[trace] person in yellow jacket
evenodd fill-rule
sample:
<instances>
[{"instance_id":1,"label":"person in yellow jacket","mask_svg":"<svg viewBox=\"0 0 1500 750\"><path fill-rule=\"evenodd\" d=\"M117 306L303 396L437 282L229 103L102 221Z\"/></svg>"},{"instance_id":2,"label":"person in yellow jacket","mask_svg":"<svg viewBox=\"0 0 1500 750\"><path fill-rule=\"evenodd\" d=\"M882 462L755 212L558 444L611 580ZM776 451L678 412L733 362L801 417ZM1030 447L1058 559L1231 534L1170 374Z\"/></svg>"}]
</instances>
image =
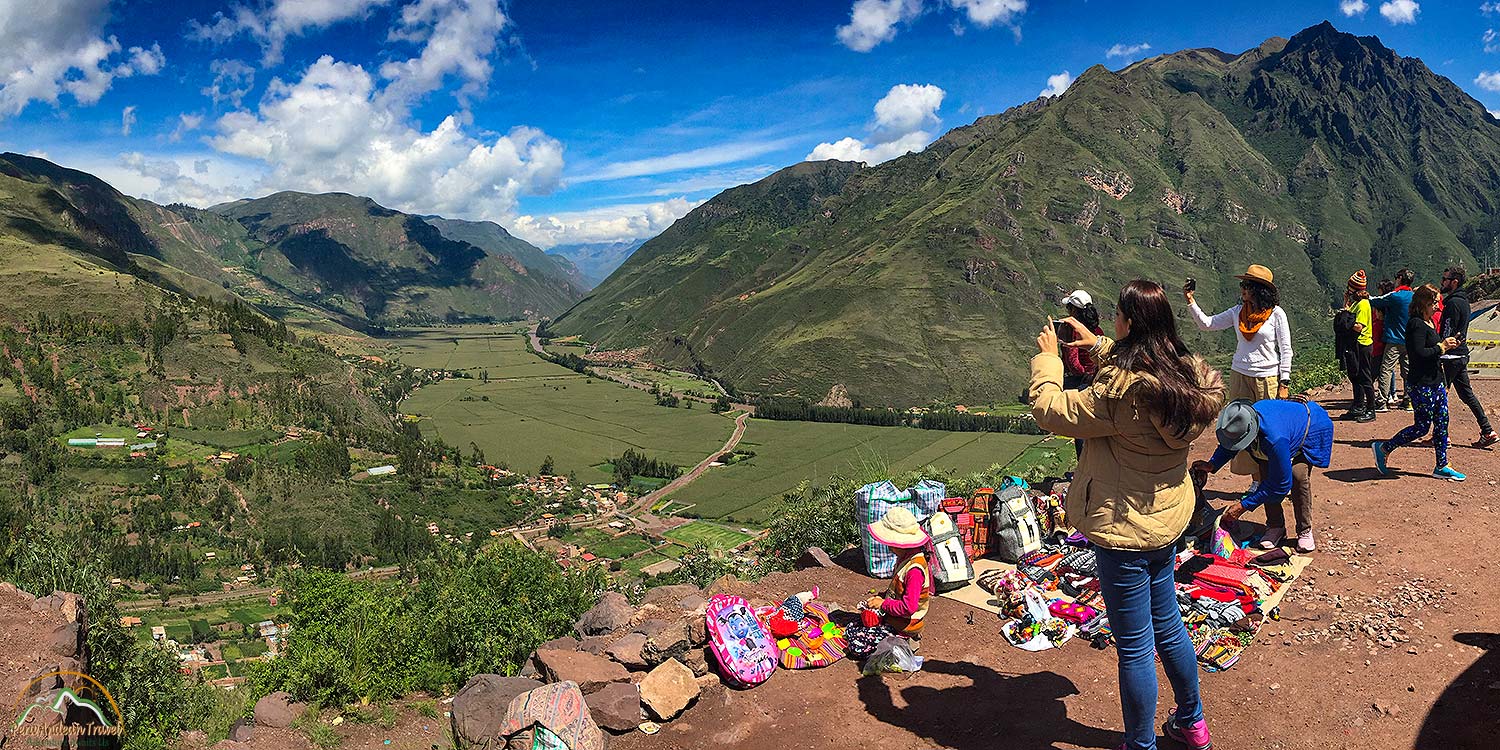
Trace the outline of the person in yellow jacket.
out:
<instances>
[{"instance_id":1,"label":"person in yellow jacket","mask_svg":"<svg viewBox=\"0 0 1500 750\"><path fill-rule=\"evenodd\" d=\"M1032 359L1030 391L1033 415L1041 429L1061 436L1082 438L1086 443L1066 500L1068 518L1096 547L1101 589L1117 646L1126 749L1154 750L1156 742L1154 720L1159 687L1153 655L1159 655L1178 703L1167 721L1166 734L1196 750L1212 746L1199 692L1196 654L1179 612L1173 578L1175 543L1187 528L1196 503L1188 468L1189 447L1216 419L1224 398L1222 376L1182 343L1165 291L1155 282L1137 280L1126 285L1119 294L1115 342L1073 324L1078 336L1068 345L1091 347L1101 366L1091 386L1067 392L1062 387L1063 368L1056 334L1050 325L1038 335L1039 354Z\"/></svg>"}]
</instances>

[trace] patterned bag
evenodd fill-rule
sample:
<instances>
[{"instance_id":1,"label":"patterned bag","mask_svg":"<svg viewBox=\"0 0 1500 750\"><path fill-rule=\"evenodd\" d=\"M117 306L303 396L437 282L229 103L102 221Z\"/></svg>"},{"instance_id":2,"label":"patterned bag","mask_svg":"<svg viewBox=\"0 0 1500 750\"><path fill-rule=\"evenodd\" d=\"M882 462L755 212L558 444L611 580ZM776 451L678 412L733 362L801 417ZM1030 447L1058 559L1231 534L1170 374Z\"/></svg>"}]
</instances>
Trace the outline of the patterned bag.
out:
<instances>
[{"instance_id":1,"label":"patterned bag","mask_svg":"<svg viewBox=\"0 0 1500 750\"><path fill-rule=\"evenodd\" d=\"M986 556L989 552L989 542L990 530L989 517L995 496L995 489L986 487L976 490L970 503L972 522L972 548L970 552L971 560Z\"/></svg>"},{"instance_id":2,"label":"patterned bag","mask_svg":"<svg viewBox=\"0 0 1500 750\"><path fill-rule=\"evenodd\" d=\"M1012 563L1018 562L1025 554L1041 549L1043 532L1037 518L1036 511L1029 498L1029 488L1025 481L1017 477L1008 477L1001 491L996 495L990 518L994 536L993 553L1001 560Z\"/></svg>"},{"instance_id":3,"label":"patterned bag","mask_svg":"<svg viewBox=\"0 0 1500 750\"><path fill-rule=\"evenodd\" d=\"M847 655L854 659L864 659L874 652L881 642L893 634L886 625L878 625L871 627L866 627L858 625L851 625L845 629L847 645L846 650Z\"/></svg>"},{"instance_id":4,"label":"patterned bag","mask_svg":"<svg viewBox=\"0 0 1500 750\"><path fill-rule=\"evenodd\" d=\"M924 520L939 509L946 495L946 488L943 483L929 480L924 480L909 489L901 490L889 481L869 484L856 491L855 503L856 517L861 527L861 544L869 576L879 578L889 578L895 569L896 555L891 549L875 540L869 531L868 525L879 521L892 508L902 506L910 510L919 522Z\"/></svg>"},{"instance_id":5,"label":"patterned bag","mask_svg":"<svg viewBox=\"0 0 1500 750\"><path fill-rule=\"evenodd\" d=\"M974 577L974 571L964 547L959 533L946 512L938 511L932 515L924 526L931 537L936 555L932 571L935 590L939 592L951 591L966 586Z\"/></svg>"}]
</instances>

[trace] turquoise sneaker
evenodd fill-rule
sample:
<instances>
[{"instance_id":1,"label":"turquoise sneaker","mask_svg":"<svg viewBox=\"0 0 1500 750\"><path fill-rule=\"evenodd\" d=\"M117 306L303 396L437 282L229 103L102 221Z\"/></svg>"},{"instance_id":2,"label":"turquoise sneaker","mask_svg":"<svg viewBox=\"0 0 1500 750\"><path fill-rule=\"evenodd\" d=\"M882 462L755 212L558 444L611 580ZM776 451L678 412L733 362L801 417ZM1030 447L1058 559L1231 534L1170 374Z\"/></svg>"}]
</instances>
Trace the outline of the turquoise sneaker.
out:
<instances>
[{"instance_id":1,"label":"turquoise sneaker","mask_svg":"<svg viewBox=\"0 0 1500 750\"><path fill-rule=\"evenodd\" d=\"M1466 476L1452 468L1451 465L1440 468L1433 472L1433 476L1438 478L1456 482L1462 482L1466 480Z\"/></svg>"},{"instance_id":2,"label":"turquoise sneaker","mask_svg":"<svg viewBox=\"0 0 1500 750\"><path fill-rule=\"evenodd\" d=\"M1386 463L1388 454L1385 448L1384 443L1380 441L1372 442L1372 449L1377 469L1383 475L1388 475L1389 471Z\"/></svg>"}]
</instances>

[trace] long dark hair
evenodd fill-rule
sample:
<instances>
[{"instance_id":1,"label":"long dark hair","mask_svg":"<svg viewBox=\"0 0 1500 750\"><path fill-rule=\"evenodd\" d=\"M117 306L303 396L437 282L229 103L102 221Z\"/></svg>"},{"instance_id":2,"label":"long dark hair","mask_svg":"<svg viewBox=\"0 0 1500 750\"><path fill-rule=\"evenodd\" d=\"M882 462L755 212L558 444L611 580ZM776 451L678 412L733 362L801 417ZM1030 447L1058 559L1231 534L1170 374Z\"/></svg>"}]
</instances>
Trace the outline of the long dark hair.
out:
<instances>
[{"instance_id":1,"label":"long dark hair","mask_svg":"<svg viewBox=\"0 0 1500 750\"><path fill-rule=\"evenodd\" d=\"M1275 287L1261 283L1247 280L1241 283L1251 291L1251 306L1257 311L1266 311L1274 309L1279 303L1279 292Z\"/></svg>"},{"instance_id":2,"label":"long dark hair","mask_svg":"<svg viewBox=\"0 0 1500 750\"><path fill-rule=\"evenodd\" d=\"M1180 438L1195 426L1208 423L1215 418L1220 405L1200 381L1196 365L1189 350L1181 339L1167 295L1158 283L1136 279L1124 286L1119 296L1118 314L1129 321L1129 331L1114 347L1110 354L1111 364L1126 371L1154 376L1154 385L1146 401L1158 411L1162 422Z\"/></svg>"},{"instance_id":3,"label":"long dark hair","mask_svg":"<svg viewBox=\"0 0 1500 750\"><path fill-rule=\"evenodd\" d=\"M1071 304L1067 305L1067 310L1069 314L1085 326L1088 330L1096 332L1100 330L1100 315L1095 305L1090 303L1082 307L1079 307Z\"/></svg>"}]
</instances>

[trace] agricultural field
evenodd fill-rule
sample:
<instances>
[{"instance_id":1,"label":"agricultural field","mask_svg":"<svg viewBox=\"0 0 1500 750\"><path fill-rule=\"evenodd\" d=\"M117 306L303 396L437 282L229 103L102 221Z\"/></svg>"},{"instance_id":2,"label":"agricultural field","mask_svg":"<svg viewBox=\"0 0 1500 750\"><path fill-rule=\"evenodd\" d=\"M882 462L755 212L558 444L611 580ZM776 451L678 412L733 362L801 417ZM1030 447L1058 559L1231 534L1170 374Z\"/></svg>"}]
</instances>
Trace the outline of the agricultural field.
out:
<instances>
[{"instance_id":1,"label":"agricultural field","mask_svg":"<svg viewBox=\"0 0 1500 750\"><path fill-rule=\"evenodd\" d=\"M659 385L663 390L678 393L690 393L702 395L706 397L719 394L717 389L709 382L688 373L637 367L611 367L598 369L602 372L626 378L639 383Z\"/></svg>"},{"instance_id":2,"label":"agricultural field","mask_svg":"<svg viewBox=\"0 0 1500 750\"><path fill-rule=\"evenodd\" d=\"M561 537L561 541L581 547L598 557L611 560L624 558L650 549L653 545L643 537L637 534L627 534L615 537L598 529L589 528L572 530Z\"/></svg>"},{"instance_id":3,"label":"agricultural field","mask_svg":"<svg viewBox=\"0 0 1500 750\"><path fill-rule=\"evenodd\" d=\"M184 609L154 609L134 614L142 618L142 625L131 629L137 640L148 641L152 639L151 628L158 625L164 626L167 637L182 643L191 642L194 622L202 629L214 630L216 626L231 626L225 636L239 638L245 625L253 626L263 620L286 621L290 611L284 607L272 607L263 597L209 606L191 607ZM253 644L238 644L241 653L248 647L253 652L258 650ZM248 657L258 653L245 653Z\"/></svg>"},{"instance_id":4,"label":"agricultural field","mask_svg":"<svg viewBox=\"0 0 1500 750\"><path fill-rule=\"evenodd\" d=\"M739 450L755 451L754 457L726 466L712 468L699 479L670 496L674 502L694 505L688 512L698 517L750 523L762 522L772 502L805 481L818 485L835 475L875 468L897 472L930 466L962 472L984 470L995 464L1007 464L1042 438L1002 433L956 433L909 428L760 420L750 420Z\"/></svg>"},{"instance_id":5,"label":"agricultural field","mask_svg":"<svg viewBox=\"0 0 1500 750\"><path fill-rule=\"evenodd\" d=\"M541 359L527 350L526 344L528 325L519 323L490 325L470 325L439 328L417 328L401 330L398 336L376 340L385 345L380 356L399 361L411 367L464 372L477 378L486 370L491 379L533 378L575 373Z\"/></svg>"},{"instance_id":6,"label":"agricultural field","mask_svg":"<svg viewBox=\"0 0 1500 750\"><path fill-rule=\"evenodd\" d=\"M732 549L750 540L752 536L731 528L703 520L697 520L663 533L663 537L688 547L704 544L711 550L725 550Z\"/></svg>"},{"instance_id":7,"label":"agricultural field","mask_svg":"<svg viewBox=\"0 0 1500 750\"><path fill-rule=\"evenodd\" d=\"M412 339L390 340L391 348L414 355L401 354L403 363L448 367L461 366L469 372L489 371L490 382L475 378L450 379L422 387L402 404L402 412L419 416L423 434L439 436L447 443L467 448L471 442L481 447L490 462L503 462L518 471L534 472L550 454L559 473L574 472L583 484L612 481L612 475L600 465L630 448L685 467L693 466L721 446L733 430L732 421L700 404L694 409L658 407L650 394L579 374L528 353L523 335L484 335L471 326L420 332Z\"/></svg>"}]
</instances>

